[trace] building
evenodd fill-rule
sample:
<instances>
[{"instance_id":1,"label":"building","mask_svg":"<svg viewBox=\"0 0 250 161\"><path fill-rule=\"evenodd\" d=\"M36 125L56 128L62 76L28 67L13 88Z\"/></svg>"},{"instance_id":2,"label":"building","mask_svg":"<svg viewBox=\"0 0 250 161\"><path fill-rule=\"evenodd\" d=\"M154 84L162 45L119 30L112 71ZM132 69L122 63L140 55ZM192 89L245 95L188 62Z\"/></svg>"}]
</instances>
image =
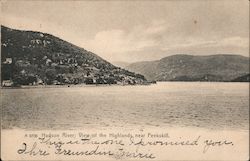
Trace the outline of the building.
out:
<instances>
[{"instance_id":1,"label":"building","mask_svg":"<svg viewBox=\"0 0 250 161\"><path fill-rule=\"evenodd\" d=\"M46 61L46 65L51 65L52 64L52 60L48 59Z\"/></svg>"},{"instance_id":2,"label":"building","mask_svg":"<svg viewBox=\"0 0 250 161\"><path fill-rule=\"evenodd\" d=\"M9 87L13 86L13 81L11 80L3 80L2 82L2 86L5 87Z\"/></svg>"},{"instance_id":3,"label":"building","mask_svg":"<svg viewBox=\"0 0 250 161\"><path fill-rule=\"evenodd\" d=\"M6 60L2 63L5 64L12 64L12 58L6 58Z\"/></svg>"},{"instance_id":4,"label":"building","mask_svg":"<svg viewBox=\"0 0 250 161\"><path fill-rule=\"evenodd\" d=\"M39 78L37 78L37 85L44 85L44 82Z\"/></svg>"}]
</instances>

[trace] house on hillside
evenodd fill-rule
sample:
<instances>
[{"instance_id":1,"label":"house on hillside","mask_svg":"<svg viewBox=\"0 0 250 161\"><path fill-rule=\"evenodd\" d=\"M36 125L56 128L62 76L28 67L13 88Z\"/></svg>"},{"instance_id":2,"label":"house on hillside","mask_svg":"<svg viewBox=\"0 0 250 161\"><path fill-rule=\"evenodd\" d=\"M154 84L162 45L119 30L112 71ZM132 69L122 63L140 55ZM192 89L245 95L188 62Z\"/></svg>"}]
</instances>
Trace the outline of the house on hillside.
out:
<instances>
[{"instance_id":1,"label":"house on hillside","mask_svg":"<svg viewBox=\"0 0 250 161\"><path fill-rule=\"evenodd\" d=\"M3 80L2 82L2 86L5 87L9 87L13 86L13 81L11 80Z\"/></svg>"},{"instance_id":2,"label":"house on hillside","mask_svg":"<svg viewBox=\"0 0 250 161\"><path fill-rule=\"evenodd\" d=\"M44 83L42 79L38 78L37 79L37 85L44 85Z\"/></svg>"},{"instance_id":3,"label":"house on hillside","mask_svg":"<svg viewBox=\"0 0 250 161\"><path fill-rule=\"evenodd\" d=\"M2 63L5 64L12 64L12 58L6 58L4 62Z\"/></svg>"},{"instance_id":4,"label":"house on hillside","mask_svg":"<svg viewBox=\"0 0 250 161\"><path fill-rule=\"evenodd\" d=\"M46 65L50 65L49 66L52 64L52 60L48 59L46 59Z\"/></svg>"}]
</instances>

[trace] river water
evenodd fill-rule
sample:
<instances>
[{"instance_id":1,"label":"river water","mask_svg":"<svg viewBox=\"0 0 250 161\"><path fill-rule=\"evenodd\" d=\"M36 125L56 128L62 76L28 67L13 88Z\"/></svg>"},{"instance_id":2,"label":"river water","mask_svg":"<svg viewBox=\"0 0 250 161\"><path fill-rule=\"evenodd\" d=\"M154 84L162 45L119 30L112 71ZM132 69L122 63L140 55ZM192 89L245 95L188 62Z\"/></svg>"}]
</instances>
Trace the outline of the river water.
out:
<instances>
[{"instance_id":1,"label":"river water","mask_svg":"<svg viewBox=\"0 0 250 161\"><path fill-rule=\"evenodd\" d=\"M141 86L95 86L73 87L47 88L13 89L1 89L2 128L7 129L19 128L23 129L40 130L50 129L57 130L82 129L111 128L146 128L157 127L161 128L170 127L196 127L210 129L239 129L246 130L249 126L249 83L183 82L160 82L156 84Z\"/></svg>"}]
</instances>

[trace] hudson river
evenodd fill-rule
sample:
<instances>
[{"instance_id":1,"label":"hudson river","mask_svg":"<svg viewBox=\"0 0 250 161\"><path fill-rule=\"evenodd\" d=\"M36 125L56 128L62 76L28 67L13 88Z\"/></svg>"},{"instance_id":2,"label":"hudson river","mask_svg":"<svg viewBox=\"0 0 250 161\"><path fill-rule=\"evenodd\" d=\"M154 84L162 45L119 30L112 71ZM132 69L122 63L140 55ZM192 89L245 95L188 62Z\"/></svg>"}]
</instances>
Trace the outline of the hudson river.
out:
<instances>
[{"instance_id":1,"label":"hudson river","mask_svg":"<svg viewBox=\"0 0 250 161\"><path fill-rule=\"evenodd\" d=\"M210 129L236 129L247 130L249 126L249 83L226 83L204 82L159 82L156 84L141 86L89 86L79 87L41 88L19 89L1 89L2 128L7 129L20 128L24 129L37 130L53 129L58 130L83 129L100 129L121 127L141 129L155 127L163 128L168 127L196 127Z\"/></svg>"}]
</instances>

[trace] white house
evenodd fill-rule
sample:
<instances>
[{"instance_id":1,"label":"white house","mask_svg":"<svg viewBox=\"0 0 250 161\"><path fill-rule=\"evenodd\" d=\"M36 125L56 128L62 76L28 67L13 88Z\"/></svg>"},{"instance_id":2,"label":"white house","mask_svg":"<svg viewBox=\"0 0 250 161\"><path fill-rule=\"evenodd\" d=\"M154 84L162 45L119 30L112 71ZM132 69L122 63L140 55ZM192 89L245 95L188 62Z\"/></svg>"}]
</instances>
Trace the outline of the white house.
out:
<instances>
[{"instance_id":1,"label":"white house","mask_svg":"<svg viewBox=\"0 0 250 161\"><path fill-rule=\"evenodd\" d=\"M12 64L12 58L6 58L6 60L2 63L5 64Z\"/></svg>"},{"instance_id":2,"label":"white house","mask_svg":"<svg viewBox=\"0 0 250 161\"><path fill-rule=\"evenodd\" d=\"M11 87L13 85L13 81L11 80L3 80L2 82L2 86L5 87Z\"/></svg>"}]
</instances>

